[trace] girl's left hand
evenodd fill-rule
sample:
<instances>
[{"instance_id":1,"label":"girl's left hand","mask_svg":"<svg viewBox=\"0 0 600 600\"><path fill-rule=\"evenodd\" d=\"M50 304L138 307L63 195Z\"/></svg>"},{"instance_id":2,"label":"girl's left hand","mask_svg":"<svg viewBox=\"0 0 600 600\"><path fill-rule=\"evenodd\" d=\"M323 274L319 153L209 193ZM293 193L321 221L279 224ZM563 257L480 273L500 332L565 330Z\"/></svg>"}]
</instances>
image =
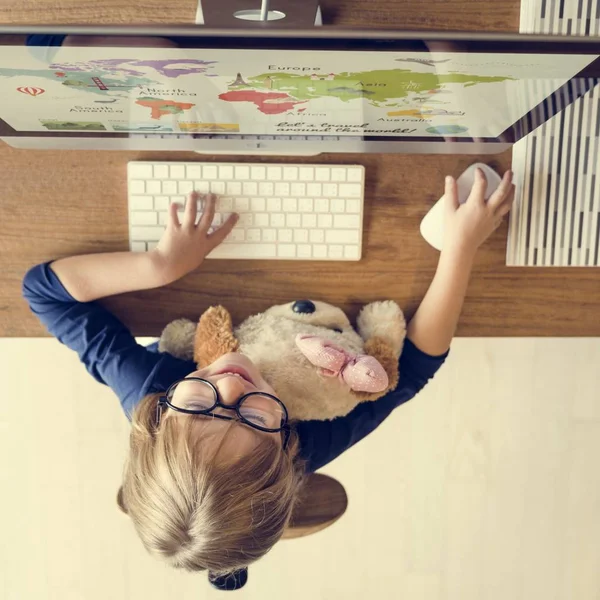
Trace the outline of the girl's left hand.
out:
<instances>
[{"instance_id":1,"label":"girl's left hand","mask_svg":"<svg viewBox=\"0 0 600 600\"><path fill-rule=\"evenodd\" d=\"M199 267L207 255L227 237L239 219L239 215L232 213L222 225L209 234L208 230L214 218L217 197L213 194L204 195L205 206L201 218L196 226L198 200L202 197L194 191L188 195L181 222L177 212L180 204L174 202L170 206L166 230L155 248L150 251L154 263L164 279L166 284L173 282Z\"/></svg>"}]
</instances>

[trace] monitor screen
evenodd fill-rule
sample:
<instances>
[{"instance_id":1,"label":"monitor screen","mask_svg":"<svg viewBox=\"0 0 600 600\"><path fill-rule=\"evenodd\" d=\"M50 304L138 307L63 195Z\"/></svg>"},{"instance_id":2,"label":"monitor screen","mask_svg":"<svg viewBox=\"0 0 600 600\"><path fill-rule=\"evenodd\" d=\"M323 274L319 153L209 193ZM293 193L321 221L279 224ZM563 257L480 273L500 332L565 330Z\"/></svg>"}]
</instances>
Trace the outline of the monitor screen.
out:
<instances>
[{"instance_id":1,"label":"monitor screen","mask_svg":"<svg viewBox=\"0 0 600 600\"><path fill-rule=\"evenodd\" d=\"M513 143L598 83L600 74L600 40L534 39L530 36L511 36L519 41L484 35L481 40L431 34L424 38L396 31L383 38L380 32L337 32L335 37L301 32L220 32L172 27L161 35L127 31L99 35L88 32L17 35L0 35L0 136L62 136L125 137L138 134L197 138L251 136L274 140L291 137L301 143L330 136L376 142L461 140L494 143Z\"/></svg>"}]
</instances>

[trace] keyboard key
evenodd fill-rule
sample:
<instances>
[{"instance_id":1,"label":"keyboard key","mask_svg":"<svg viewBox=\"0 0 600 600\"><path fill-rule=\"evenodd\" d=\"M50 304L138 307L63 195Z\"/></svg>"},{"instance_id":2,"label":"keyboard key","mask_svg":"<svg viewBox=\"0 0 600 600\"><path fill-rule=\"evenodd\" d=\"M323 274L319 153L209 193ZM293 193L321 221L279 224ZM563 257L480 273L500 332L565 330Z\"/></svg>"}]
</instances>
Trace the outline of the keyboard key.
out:
<instances>
[{"instance_id":1,"label":"keyboard key","mask_svg":"<svg viewBox=\"0 0 600 600\"><path fill-rule=\"evenodd\" d=\"M299 180L302 181L310 182L314 181L314 168L312 167L300 167L299 170Z\"/></svg>"},{"instance_id":2,"label":"keyboard key","mask_svg":"<svg viewBox=\"0 0 600 600\"><path fill-rule=\"evenodd\" d=\"M311 198L300 198L298 202L298 211L302 213L306 213L314 211L313 210L313 199Z\"/></svg>"},{"instance_id":3,"label":"keyboard key","mask_svg":"<svg viewBox=\"0 0 600 600\"><path fill-rule=\"evenodd\" d=\"M170 178L176 180L181 179L185 179L185 168L183 165L177 164L173 164L171 165L170 166Z\"/></svg>"},{"instance_id":4,"label":"keyboard key","mask_svg":"<svg viewBox=\"0 0 600 600\"><path fill-rule=\"evenodd\" d=\"M325 232L325 239L328 244L355 244L359 243L359 232L355 230L338 230L332 229Z\"/></svg>"},{"instance_id":5,"label":"keyboard key","mask_svg":"<svg viewBox=\"0 0 600 600\"><path fill-rule=\"evenodd\" d=\"M344 251L344 247L341 245L331 245L328 249L328 257L334 259L338 259L343 257Z\"/></svg>"},{"instance_id":6,"label":"keyboard key","mask_svg":"<svg viewBox=\"0 0 600 600\"><path fill-rule=\"evenodd\" d=\"M313 253L313 257L316 258L327 258L327 250L328 250L326 245L319 244L312 246Z\"/></svg>"},{"instance_id":7,"label":"keyboard key","mask_svg":"<svg viewBox=\"0 0 600 600\"><path fill-rule=\"evenodd\" d=\"M253 166L250 170L250 176L251 180L264 181L266 177L266 168L262 166Z\"/></svg>"},{"instance_id":8,"label":"keyboard key","mask_svg":"<svg viewBox=\"0 0 600 600\"><path fill-rule=\"evenodd\" d=\"M178 194L183 194L185 195L193 191L193 183L190 181L179 181L178 184Z\"/></svg>"},{"instance_id":9,"label":"keyboard key","mask_svg":"<svg viewBox=\"0 0 600 600\"><path fill-rule=\"evenodd\" d=\"M278 241L281 242L292 242L293 238L293 231L290 229L279 229L278 234Z\"/></svg>"},{"instance_id":10,"label":"keyboard key","mask_svg":"<svg viewBox=\"0 0 600 600\"><path fill-rule=\"evenodd\" d=\"M240 197L242 198L235 198L234 201L233 208L234 206L234 211L239 212L244 212L249 210L250 206L250 199L245 197Z\"/></svg>"},{"instance_id":11,"label":"keyboard key","mask_svg":"<svg viewBox=\"0 0 600 600\"><path fill-rule=\"evenodd\" d=\"M218 166L218 176L220 180L226 181L230 180L234 178L234 170L233 166L229 165Z\"/></svg>"},{"instance_id":12,"label":"keyboard key","mask_svg":"<svg viewBox=\"0 0 600 600\"><path fill-rule=\"evenodd\" d=\"M203 174L203 178L209 180L216 180L218 177L218 170L217 166L211 165L205 165L202 170Z\"/></svg>"},{"instance_id":13,"label":"keyboard key","mask_svg":"<svg viewBox=\"0 0 600 600\"><path fill-rule=\"evenodd\" d=\"M360 213L360 200L348 199L346 202L346 212L349 213Z\"/></svg>"},{"instance_id":14,"label":"keyboard key","mask_svg":"<svg viewBox=\"0 0 600 600\"><path fill-rule=\"evenodd\" d=\"M167 179L169 176L169 166L167 165L154 165L154 178L159 179Z\"/></svg>"},{"instance_id":15,"label":"keyboard key","mask_svg":"<svg viewBox=\"0 0 600 600\"><path fill-rule=\"evenodd\" d=\"M213 220L211 224L212 227L216 228L222 225L222 215L219 213L215 213Z\"/></svg>"},{"instance_id":16,"label":"keyboard key","mask_svg":"<svg viewBox=\"0 0 600 600\"><path fill-rule=\"evenodd\" d=\"M258 185L258 192L260 196L264 196L266 197L273 196L274 194L274 184L271 182L260 182Z\"/></svg>"},{"instance_id":17,"label":"keyboard key","mask_svg":"<svg viewBox=\"0 0 600 600\"><path fill-rule=\"evenodd\" d=\"M128 177L131 179L137 179L141 180L153 178L153 169L152 164L144 163L129 163L128 168Z\"/></svg>"},{"instance_id":18,"label":"keyboard key","mask_svg":"<svg viewBox=\"0 0 600 600\"><path fill-rule=\"evenodd\" d=\"M296 167L284 167L283 170L283 179L286 181L296 181L298 178L298 168Z\"/></svg>"},{"instance_id":19,"label":"keyboard key","mask_svg":"<svg viewBox=\"0 0 600 600\"><path fill-rule=\"evenodd\" d=\"M215 194L220 196L225 194L226 188L225 183L220 181L214 181L212 182L211 183L211 193Z\"/></svg>"},{"instance_id":20,"label":"keyboard key","mask_svg":"<svg viewBox=\"0 0 600 600\"><path fill-rule=\"evenodd\" d=\"M237 181L228 181L225 185L225 193L229 196L242 196L242 184Z\"/></svg>"},{"instance_id":21,"label":"keyboard key","mask_svg":"<svg viewBox=\"0 0 600 600\"><path fill-rule=\"evenodd\" d=\"M279 167L269 166L271 167L267 167L267 179L271 181L277 181L282 179L282 169L283 168Z\"/></svg>"},{"instance_id":22,"label":"keyboard key","mask_svg":"<svg viewBox=\"0 0 600 600\"><path fill-rule=\"evenodd\" d=\"M277 248L277 255L282 258L295 258L296 254L296 248L294 244L279 244Z\"/></svg>"},{"instance_id":23,"label":"keyboard key","mask_svg":"<svg viewBox=\"0 0 600 600\"><path fill-rule=\"evenodd\" d=\"M129 182L128 188L130 194L138 194L142 195L146 193L146 185L145 181L138 180L134 180Z\"/></svg>"},{"instance_id":24,"label":"keyboard key","mask_svg":"<svg viewBox=\"0 0 600 600\"><path fill-rule=\"evenodd\" d=\"M330 181L330 169L327 167L318 167L316 168L315 169L315 180L325 182Z\"/></svg>"},{"instance_id":25,"label":"keyboard key","mask_svg":"<svg viewBox=\"0 0 600 600\"><path fill-rule=\"evenodd\" d=\"M158 224L164 226L166 226L168 222L168 213L166 212L159 212L158 214L157 212L158 218Z\"/></svg>"},{"instance_id":26,"label":"keyboard key","mask_svg":"<svg viewBox=\"0 0 600 600\"><path fill-rule=\"evenodd\" d=\"M267 211L270 212L280 212L282 208L282 202L280 198L267 198Z\"/></svg>"},{"instance_id":27,"label":"keyboard key","mask_svg":"<svg viewBox=\"0 0 600 600\"><path fill-rule=\"evenodd\" d=\"M333 213L344 213L345 211L345 199L333 198L330 205L332 214Z\"/></svg>"},{"instance_id":28,"label":"keyboard key","mask_svg":"<svg viewBox=\"0 0 600 600\"><path fill-rule=\"evenodd\" d=\"M268 242L275 242L277 238L277 230L273 229L263 229L262 231L262 235L263 241Z\"/></svg>"},{"instance_id":29,"label":"keyboard key","mask_svg":"<svg viewBox=\"0 0 600 600\"><path fill-rule=\"evenodd\" d=\"M145 252L147 248L146 247L146 243L142 241L143 242L137 241L134 241L130 242L130 247L131 251L136 252Z\"/></svg>"},{"instance_id":30,"label":"keyboard key","mask_svg":"<svg viewBox=\"0 0 600 600\"><path fill-rule=\"evenodd\" d=\"M278 196L289 196L290 194L290 184L286 182L280 182L275 184L275 195Z\"/></svg>"},{"instance_id":31,"label":"keyboard key","mask_svg":"<svg viewBox=\"0 0 600 600\"><path fill-rule=\"evenodd\" d=\"M242 194L245 196L254 196L258 195L258 184L255 182L244 182L242 188Z\"/></svg>"},{"instance_id":32,"label":"keyboard key","mask_svg":"<svg viewBox=\"0 0 600 600\"><path fill-rule=\"evenodd\" d=\"M282 206L282 210L285 212L297 212L298 208L297 207L298 203L296 198L283 198Z\"/></svg>"},{"instance_id":33,"label":"keyboard key","mask_svg":"<svg viewBox=\"0 0 600 600\"><path fill-rule=\"evenodd\" d=\"M329 211L329 200L325 198L319 198L315 199L315 212L318 213L328 213Z\"/></svg>"},{"instance_id":34,"label":"keyboard key","mask_svg":"<svg viewBox=\"0 0 600 600\"><path fill-rule=\"evenodd\" d=\"M292 183L290 187L290 192L292 196L301 197L305 196L306 194L306 184L304 183Z\"/></svg>"},{"instance_id":35,"label":"keyboard key","mask_svg":"<svg viewBox=\"0 0 600 600\"><path fill-rule=\"evenodd\" d=\"M306 192L309 197L320 197L322 194L322 185L318 183L311 183L307 184Z\"/></svg>"},{"instance_id":36,"label":"keyboard key","mask_svg":"<svg viewBox=\"0 0 600 600\"><path fill-rule=\"evenodd\" d=\"M208 257L213 258L231 258L236 259L242 254L248 258L263 259L273 258L277 256L277 244L253 243L245 245L241 253L238 246L225 245L225 244L218 246L212 250Z\"/></svg>"},{"instance_id":37,"label":"keyboard key","mask_svg":"<svg viewBox=\"0 0 600 600\"><path fill-rule=\"evenodd\" d=\"M270 226L274 228L280 228L285 227L285 215L282 213L272 213L270 216Z\"/></svg>"},{"instance_id":38,"label":"keyboard key","mask_svg":"<svg viewBox=\"0 0 600 600\"><path fill-rule=\"evenodd\" d=\"M246 241L253 242L257 242L261 240L261 230L256 228L246 229Z\"/></svg>"},{"instance_id":39,"label":"keyboard key","mask_svg":"<svg viewBox=\"0 0 600 600\"><path fill-rule=\"evenodd\" d=\"M301 215L296 213L291 213L286 215L286 226L289 227L293 228L300 227L301 225Z\"/></svg>"},{"instance_id":40,"label":"keyboard key","mask_svg":"<svg viewBox=\"0 0 600 600\"><path fill-rule=\"evenodd\" d=\"M236 226L229 234L226 239L231 242L241 242L245 240L245 230L236 225Z\"/></svg>"},{"instance_id":41,"label":"keyboard key","mask_svg":"<svg viewBox=\"0 0 600 600\"><path fill-rule=\"evenodd\" d=\"M325 241L325 232L322 230L316 229L310 230L309 237L311 243L320 243Z\"/></svg>"},{"instance_id":42,"label":"keyboard key","mask_svg":"<svg viewBox=\"0 0 600 600\"><path fill-rule=\"evenodd\" d=\"M167 211L170 203L169 198L170 197L164 196L156 196L154 199L154 210L159 211Z\"/></svg>"},{"instance_id":43,"label":"keyboard key","mask_svg":"<svg viewBox=\"0 0 600 600\"><path fill-rule=\"evenodd\" d=\"M331 214L319 214L318 217L317 223L317 227L321 228L322 229L328 229L332 227L333 225L333 218Z\"/></svg>"},{"instance_id":44,"label":"keyboard key","mask_svg":"<svg viewBox=\"0 0 600 600\"><path fill-rule=\"evenodd\" d=\"M193 180L197 179L201 179L202 175L202 169L200 165L186 165L186 179Z\"/></svg>"},{"instance_id":45,"label":"keyboard key","mask_svg":"<svg viewBox=\"0 0 600 600\"><path fill-rule=\"evenodd\" d=\"M312 255L312 249L310 245L306 244L299 244L297 247L297 254L298 258L310 258Z\"/></svg>"},{"instance_id":46,"label":"keyboard key","mask_svg":"<svg viewBox=\"0 0 600 600\"><path fill-rule=\"evenodd\" d=\"M352 183L348 183L344 184L339 184L339 195L344 197L357 198L361 197L361 191L362 189L360 184Z\"/></svg>"},{"instance_id":47,"label":"keyboard key","mask_svg":"<svg viewBox=\"0 0 600 600\"><path fill-rule=\"evenodd\" d=\"M229 198L221 196L217 201L217 207L220 213L231 212L233 211L233 198Z\"/></svg>"},{"instance_id":48,"label":"keyboard key","mask_svg":"<svg viewBox=\"0 0 600 600\"><path fill-rule=\"evenodd\" d=\"M245 228L253 226L253 218L255 216L251 213L241 213L239 216L238 225Z\"/></svg>"},{"instance_id":49,"label":"keyboard key","mask_svg":"<svg viewBox=\"0 0 600 600\"><path fill-rule=\"evenodd\" d=\"M194 189L200 194L206 194L210 193L211 189L211 185L210 182L202 180L203 181L195 181L194 184Z\"/></svg>"},{"instance_id":50,"label":"keyboard key","mask_svg":"<svg viewBox=\"0 0 600 600\"><path fill-rule=\"evenodd\" d=\"M240 180L246 180L250 178L250 170L248 166L236 166L234 170L235 179Z\"/></svg>"},{"instance_id":51,"label":"keyboard key","mask_svg":"<svg viewBox=\"0 0 600 600\"><path fill-rule=\"evenodd\" d=\"M161 237L164 232L164 227L154 226L132 226L130 230L130 236L132 240L137 241L158 241Z\"/></svg>"},{"instance_id":52,"label":"keyboard key","mask_svg":"<svg viewBox=\"0 0 600 600\"><path fill-rule=\"evenodd\" d=\"M309 238L309 231L306 229L295 229L294 232L294 242L299 243L304 243L308 242Z\"/></svg>"},{"instance_id":53,"label":"keyboard key","mask_svg":"<svg viewBox=\"0 0 600 600\"><path fill-rule=\"evenodd\" d=\"M361 259L359 248L358 246L344 246L344 257L348 259L357 260Z\"/></svg>"},{"instance_id":54,"label":"keyboard key","mask_svg":"<svg viewBox=\"0 0 600 600\"><path fill-rule=\"evenodd\" d=\"M254 214L254 225L258 227L264 228L269 226L269 215L266 213L258 213Z\"/></svg>"},{"instance_id":55,"label":"keyboard key","mask_svg":"<svg viewBox=\"0 0 600 600\"><path fill-rule=\"evenodd\" d=\"M151 210L153 207L153 196L138 196L134 195L129 197L129 205L132 210Z\"/></svg>"},{"instance_id":56,"label":"keyboard key","mask_svg":"<svg viewBox=\"0 0 600 600\"><path fill-rule=\"evenodd\" d=\"M146 193L149 194L154 195L161 194L162 192L162 185L161 181L155 180L150 180L146 182Z\"/></svg>"},{"instance_id":57,"label":"keyboard key","mask_svg":"<svg viewBox=\"0 0 600 600\"><path fill-rule=\"evenodd\" d=\"M156 225L158 222L157 217L157 213L153 211L132 211L130 215L130 221L131 225Z\"/></svg>"},{"instance_id":58,"label":"keyboard key","mask_svg":"<svg viewBox=\"0 0 600 600\"><path fill-rule=\"evenodd\" d=\"M363 170L359 168L349 168L347 174L347 181L350 182L361 182L362 180L363 174Z\"/></svg>"},{"instance_id":59,"label":"keyboard key","mask_svg":"<svg viewBox=\"0 0 600 600\"><path fill-rule=\"evenodd\" d=\"M309 214L303 214L302 217L302 227L309 228L309 229L314 228L317 226L317 215L311 213Z\"/></svg>"},{"instance_id":60,"label":"keyboard key","mask_svg":"<svg viewBox=\"0 0 600 600\"><path fill-rule=\"evenodd\" d=\"M333 218L334 226L335 228L340 229L346 228L351 229L358 229L360 226L360 217L357 215L339 215L335 214Z\"/></svg>"},{"instance_id":61,"label":"keyboard key","mask_svg":"<svg viewBox=\"0 0 600 600\"><path fill-rule=\"evenodd\" d=\"M263 198L251 198L250 203L250 210L254 213L260 213L266 211L266 200Z\"/></svg>"},{"instance_id":62,"label":"keyboard key","mask_svg":"<svg viewBox=\"0 0 600 600\"><path fill-rule=\"evenodd\" d=\"M346 180L346 169L342 168L332 168L331 171L331 181L336 182L345 182Z\"/></svg>"},{"instance_id":63,"label":"keyboard key","mask_svg":"<svg viewBox=\"0 0 600 600\"><path fill-rule=\"evenodd\" d=\"M338 194L338 185L334 183L327 183L322 185L322 195L325 197L332 198L337 196Z\"/></svg>"},{"instance_id":64,"label":"keyboard key","mask_svg":"<svg viewBox=\"0 0 600 600\"><path fill-rule=\"evenodd\" d=\"M178 186L176 181L168 180L167 181L163 181L162 186L162 193L166 195L168 195L177 194L178 190Z\"/></svg>"}]
</instances>

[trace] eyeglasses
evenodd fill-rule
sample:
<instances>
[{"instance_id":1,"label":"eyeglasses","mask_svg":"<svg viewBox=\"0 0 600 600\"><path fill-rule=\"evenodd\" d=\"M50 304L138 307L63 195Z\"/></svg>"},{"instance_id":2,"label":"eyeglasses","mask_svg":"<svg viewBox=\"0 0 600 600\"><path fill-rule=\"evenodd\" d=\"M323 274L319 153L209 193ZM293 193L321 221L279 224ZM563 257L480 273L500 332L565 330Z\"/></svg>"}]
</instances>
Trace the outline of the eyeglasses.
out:
<instances>
[{"instance_id":1,"label":"eyeglasses","mask_svg":"<svg viewBox=\"0 0 600 600\"><path fill-rule=\"evenodd\" d=\"M224 420L237 420L256 430L271 433L283 432L283 448L285 449L289 440L290 432L288 425L288 413L284 404L276 397L265 392L251 392L240 397L234 405L228 405L223 403L216 387L209 381L201 378L192 377L178 380L169 387L164 396L160 397L157 405L156 422L158 427L164 409L168 407L177 412L186 414L205 415ZM235 412L235 418L214 412L216 407Z\"/></svg>"}]
</instances>

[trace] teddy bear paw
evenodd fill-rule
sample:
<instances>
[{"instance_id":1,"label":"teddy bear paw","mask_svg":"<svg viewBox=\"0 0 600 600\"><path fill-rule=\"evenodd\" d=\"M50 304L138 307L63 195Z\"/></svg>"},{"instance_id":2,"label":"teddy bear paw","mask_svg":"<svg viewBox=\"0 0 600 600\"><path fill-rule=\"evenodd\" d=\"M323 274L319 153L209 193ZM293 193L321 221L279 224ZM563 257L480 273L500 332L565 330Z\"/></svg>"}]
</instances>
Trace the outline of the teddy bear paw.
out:
<instances>
[{"instance_id":1,"label":"teddy bear paw","mask_svg":"<svg viewBox=\"0 0 600 600\"><path fill-rule=\"evenodd\" d=\"M358 331L362 338L366 341L375 337L380 338L391 345L395 353L399 354L401 350L406 334L406 322L402 311L396 302L391 300L373 302L363 307L358 317L357 321Z\"/></svg>"},{"instance_id":2,"label":"teddy bear paw","mask_svg":"<svg viewBox=\"0 0 600 600\"><path fill-rule=\"evenodd\" d=\"M196 329L196 324L188 319L182 318L171 322L164 328L160 336L158 348L160 352L167 353L184 360L193 360L193 345Z\"/></svg>"}]
</instances>

